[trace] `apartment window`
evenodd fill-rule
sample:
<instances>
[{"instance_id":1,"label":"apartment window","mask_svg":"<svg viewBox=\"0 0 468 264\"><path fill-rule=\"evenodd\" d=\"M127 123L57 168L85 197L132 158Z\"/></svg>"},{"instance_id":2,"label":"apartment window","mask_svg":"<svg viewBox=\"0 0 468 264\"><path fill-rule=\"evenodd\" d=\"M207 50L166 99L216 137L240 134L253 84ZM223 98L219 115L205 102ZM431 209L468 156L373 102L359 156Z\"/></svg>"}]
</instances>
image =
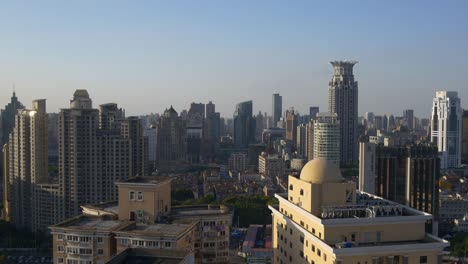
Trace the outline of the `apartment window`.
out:
<instances>
[{"instance_id":1,"label":"apartment window","mask_svg":"<svg viewBox=\"0 0 468 264\"><path fill-rule=\"evenodd\" d=\"M139 191L137 194L137 200L139 201L143 201L143 192Z\"/></svg>"},{"instance_id":2,"label":"apartment window","mask_svg":"<svg viewBox=\"0 0 468 264\"><path fill-rule=\"evenodd\" d=\"M315 247L316 246L312 245L312 252L315 252Z\"/></svg>"},{"instance_id":3,"label":"apartment window","mask_svg":"<svg viewBox=\"0 0 468 264\"><path fill-rule=\"evenodd\" d=\"M327 256L328 255L324 254L324 261L327 261Z\"/></svg>"},{"instance_id":4,"label":"apartment window","mask_svg":"<svg viewBox=\"0 0 468 264\"><path fill-rule=\"evenodd\" d=\"M64 263L64 258L58 258L58 263Z\"/></svg>"},{"instance_id":5,"label":"apartment window","mask_svg":"<svg viewBox=\"0 0 468 264\"><path fill-rule=\"evenodd\" d=\"M304 237L302 236L300 236L300 241L303 245L304 241Z\"/></svg>"},{"instance_id":6,"label":"apartment window","mask_svg":"<svg viewBox=\"0 0 468 264\"><path fill-rule=\"evenodd\" d=\"M304 257L304 253L301 249L299 254L302 259Z\"/></svg>"},{"instance_id":7,"label":"apartment window","mask_svg":"<svg viewBox=\"0 0 468 264\"><path fill-rule=\"evenodd\" d=\"M57 236L57 240L63 240L64 236L63 234L58 234Z\"/></svg>"},{"instance_id":8,"label":"apartment window","mask_svg":"<svg viewBox=\"0 0 468 264\"><path fill-rule=\"evenodd\" d=\"M103 243L103 238L101 237L97 237L97 242L99 243Z\"/></svg>"},{"instance_id":9,"label":"apartment window","mask_svg":"<svg viewBox=\"0 0 468 264\"><path fill-rule=\"evenodd\" d=\"M427 256L420 256L420 264L424 264L428 263L427 260Z\"/></svg>"},{"instance_id":10,"label":"apartment window","mask_svg":"<svg viewBox=\"0 0 468 264\"><path fill-rule=\"evenodd\" d=\"M58 252L64 252L64 247L62 246L58 246L57 249Z\"/></svg>"},{"instance_id":11,"label":"apartment window","mask_svg":"<svg viewBox=\"0 0 468 264\"><path fill-rule=\"evenodd\" d=\"M104 250L102 249L98 249L98 251L97 249L98 255L104 255Z\"/></svg>"},{"instance_id":12,"label":"apartment window","mask_svg":"<svg viewBox=\"0 0 468 264\"><path fill-rule=\"evenodd\" d=\"M292 183L289 187L289 190L293 190L293 186Z\"/></svg>"},{"instance_id":13,"label":"apartment window","mask_svg":"<svg viewBox=\"0 0 468 264\"><path fill-rule=\"evenodd\" d=\"M315 236L315 228L312 228L312 232Z\"/></svg>"},{"instance_id":14,"label":"apartment window","mask_svg":"<svg viewBox=\"0 0 468 264\"><path fill-rule=\"evenodd\" d=\"M321 250L319 249L317 249L317 255L320 256L321 256Z\"/></svg>"},{"instance_id":15,"label":"apartment window","mask_svg":"<svg viewBox=\"0 0 468 264\"><path fill-rule=\"evenodd\" d=\"M165 242L165 246L166 248L170 248L171 246L171 242Z\"/></svg>"},{"instance_id":16,"label":"apartment window","mask_svg":"<svg viewBox=\"0 0 468 264\"><path fill-rule=\"evenodd\" d=\"M129 199L132 201L136 200L135 199L135 192L134 191L130 191L129 194Z\"/></svg>"},{"instance_id":17,"label":"apartment window","mask_svg":"<svg viewBox=\"0 0 468 264\"><path fill-rule=\"evenodd\" d=\"M300 195L303 195L304 193L303 189L300 190Z\"/></svg>"}]
</instances>

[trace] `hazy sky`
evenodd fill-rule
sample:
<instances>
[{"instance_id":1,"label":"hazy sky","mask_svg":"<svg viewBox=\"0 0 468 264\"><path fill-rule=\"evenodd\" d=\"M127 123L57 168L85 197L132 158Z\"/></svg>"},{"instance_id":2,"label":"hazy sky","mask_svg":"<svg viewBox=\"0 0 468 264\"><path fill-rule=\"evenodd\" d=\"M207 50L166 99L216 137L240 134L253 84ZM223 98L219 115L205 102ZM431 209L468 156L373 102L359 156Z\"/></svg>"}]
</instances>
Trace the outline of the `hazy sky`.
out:
<instances>
[{"instance_id":1,"label":"hazy sky","mask_svg":"<svg viewBox=\"0 0 468 264\"><path fill-rule=\"evenodd\" d=\"M322 111L327 111L327 90L332 71L329 60L357 60L355 76L359 83L359 112L392 113L400 114L403 108L414 108L416 116L429 116L432 97L436 90L454 90L459 92L464 107L468 108L467 64L468 60L468 0L434 1L374 1L271 1L236 0L230 1L102 1L14 1L0 2L0 106L8 102L14 84L21 101L29 107L31 99L48 98L48 112L54 112L67 107L75 89L88 89L95 105L111 102L119 103L131 115L161 112L172 104L177 111L188 108L190 102L207 102L211 99L223 116L232 116L236 102L254 100L254 111L262 110L271 113L271 94L278 92L283 96L283 109L293 106L304 114L310 105L319 105Z\"/></svg>"}]
</instances>

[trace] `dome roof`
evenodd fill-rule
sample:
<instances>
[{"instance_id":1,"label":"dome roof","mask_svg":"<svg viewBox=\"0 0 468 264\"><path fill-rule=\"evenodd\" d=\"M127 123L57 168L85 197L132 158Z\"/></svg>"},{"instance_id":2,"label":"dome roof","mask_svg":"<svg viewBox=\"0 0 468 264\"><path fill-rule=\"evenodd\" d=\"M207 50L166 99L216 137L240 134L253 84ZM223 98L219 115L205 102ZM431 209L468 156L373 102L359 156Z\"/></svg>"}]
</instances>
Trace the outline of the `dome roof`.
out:
<instances>
[{"instance_id":1,"label":"dome roof","mask_svg":"<svg viewBox=\"0 0 468 264\"><path fill-rule=\"evenodd\" d=\"M340 169L331 161L318 159L315 159L308 162L303 168L300 174L300 179L312 183L321 184L327 182L339 182L343 181L343 177L342 177Z\"/></svg>"}]
</instances>

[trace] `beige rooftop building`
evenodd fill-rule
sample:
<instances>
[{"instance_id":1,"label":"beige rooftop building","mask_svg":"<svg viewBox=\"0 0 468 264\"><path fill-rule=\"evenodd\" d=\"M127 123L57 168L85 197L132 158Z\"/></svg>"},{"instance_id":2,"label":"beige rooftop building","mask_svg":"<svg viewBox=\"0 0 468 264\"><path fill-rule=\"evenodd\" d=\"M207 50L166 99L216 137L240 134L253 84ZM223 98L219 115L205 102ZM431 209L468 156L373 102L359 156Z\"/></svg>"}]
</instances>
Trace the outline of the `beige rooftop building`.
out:
<instances>
[{"instance_id":1,"label":"beige rooftop building","mask_svg":"<svg viewBox=\"0 0 468 264\"><path fill-rule=\"evenodd\" d=\"M443 249L449 245L447 241L431 235L425 232L425 222L432 220L432 215L362 192L356 191L355 184L344 180L338 167L330 161L322 160L311 160L303 167L299 178L289 175L288 194L275 194L279 201L279 207L270 206L273 218L273 235L274 263L304 263L319 264L323 263L338 264L387 264L442 263Z\"/></svg>"},{"instance_id":2,"label":"beige rooftop building","mask_svg":"<svg viewBox=\"0 0 468 264\"><path fill-rule=\"evenodd\" d=\"M155 263L224 263L228 262L229 238L229 231L232 215L226 207L202 205L198 206L171 207L171 177L150 176L148 177L135 177L117 182L119 196L117 201L81 206L84 215L69 219L59 224L52 226L54 263L65 263L69 264L80 263L89 264L98 263L126 263L130 261L161 261Z\"/></svg>"}]
</instances>

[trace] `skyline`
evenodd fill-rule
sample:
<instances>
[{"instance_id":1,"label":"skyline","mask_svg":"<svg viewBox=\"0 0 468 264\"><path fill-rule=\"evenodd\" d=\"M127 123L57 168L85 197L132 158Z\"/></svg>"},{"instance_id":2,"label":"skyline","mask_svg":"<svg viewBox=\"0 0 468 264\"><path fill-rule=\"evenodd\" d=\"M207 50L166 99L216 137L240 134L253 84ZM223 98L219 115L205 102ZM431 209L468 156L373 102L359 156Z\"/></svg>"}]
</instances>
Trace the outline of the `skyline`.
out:
<instances>
[{"instance_id":1,"label":"skyline","mask_svg":"<svg viewBox=\"0 0 468 264\"><path fill-rule=\"evenodd\" d=\"M0 103L2 107L8 103L14 84L19 98L28 108L34 99L47 98L49 112L58 112L60 108L67 108L75 89L87 89L96 107L100 104L115 102L125 109L128 115L142 115L154 112L161 113L172 104L178 112L189 107L191 102L213 102L223 117L232 117L237 103L253 99L254 114L260 110L271 115L271 95L276 92L283 96L283 111L293 106L302 114L308 114L308 107L318 105L323 113L327 111L328 82L332 75L332 68L328 62L334 60L356 60L355 77L359 84L359 116L371 111L377 114L402 114L403 109L415 109L415 116L429 118L432 100L437 90L457 91L462 101L462 107L467 108L468 90L463 79L463 62L467 60L468 34L463 34L468 25L468 21L463 12L468 6L463 0L440 3L424 1L380 3L370 1L321 3L297 2L292 5L277 1L239 2L225 3L204 1L195 3L184 1L176 3L142 2L137 5L118 1L84 2L73 4L46 1L39 3L16 2L0 5L0 32L4 40L0 44L0 55L3 59L0 69L2 73ZM344 27L351 20L350 29Z\"/></svg>"}]
</instances>

